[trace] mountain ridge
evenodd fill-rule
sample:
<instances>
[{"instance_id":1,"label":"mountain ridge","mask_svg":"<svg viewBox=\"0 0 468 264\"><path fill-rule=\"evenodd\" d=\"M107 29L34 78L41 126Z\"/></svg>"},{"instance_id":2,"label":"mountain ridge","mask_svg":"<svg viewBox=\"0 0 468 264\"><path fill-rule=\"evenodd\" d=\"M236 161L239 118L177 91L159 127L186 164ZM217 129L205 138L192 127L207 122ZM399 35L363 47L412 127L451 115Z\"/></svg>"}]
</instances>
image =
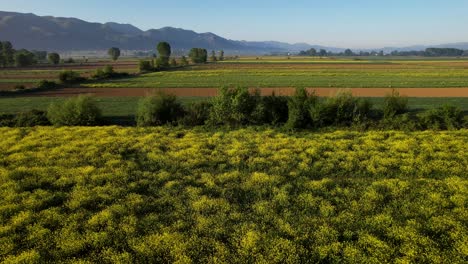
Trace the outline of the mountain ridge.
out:
<instances>
[{"instance_id":1,"label":"mountain ridge","mask_svg":"<svg viewBox=\"0 0 468 264\"><path fill-rule=\"evenodd\" d=\"M288 43L276 41L251 41L227 39L210 32L198 33L192 30L170 27L165 27L158 29L150 29L145 31L131 24L125 24L113 22L102 23L90 22L77 18L69 17L39 16L32 13L24 13L0 11L0 39L11 41L15 47L20 48L53 51L70 51L103 50L115 46L125 50L154 50L157 42L166 41L170 43L174 50L187 50L193 47L199 47L211 50L218 50L222 49L229 53L248 54L281 53L289 52L294 53L312 48L336 52L344 52L345 48L330 47L305 43ZM387 52L393 51L422 50L429 47L447 47L459 48L468 50L468 42L455 43L438 45L418 45L407 47L387 47L379 49L354 49L358 51L383 50Z\"/></svg>"}]
</instances>

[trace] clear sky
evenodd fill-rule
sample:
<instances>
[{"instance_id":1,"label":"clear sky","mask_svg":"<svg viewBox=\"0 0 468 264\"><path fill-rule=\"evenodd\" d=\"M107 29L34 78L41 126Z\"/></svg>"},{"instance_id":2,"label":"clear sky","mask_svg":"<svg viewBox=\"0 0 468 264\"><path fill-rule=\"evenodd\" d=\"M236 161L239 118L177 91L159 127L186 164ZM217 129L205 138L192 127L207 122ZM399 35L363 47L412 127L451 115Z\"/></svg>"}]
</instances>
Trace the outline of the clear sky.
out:
<instances>
[{"instance_id":1,"label":"clear sky","mask_svg":"<svg viewBox=\"0 0 468 264\"><path fill-rule=\"evenodd\" d=\"M169 26L191 29L200 32L212 32L227 38L238 40L275 40L293 43L300 42L331 46L357 48L380 48L386 46L405 46L419 44L428 45L457 42L468 42L468 0L291 0L287 1L271 0L167 0L163 1L153 0L0 0L0 10L79 18L94 22L109 22L130 23L144 30Z\"/></svg>"}]
</instances>

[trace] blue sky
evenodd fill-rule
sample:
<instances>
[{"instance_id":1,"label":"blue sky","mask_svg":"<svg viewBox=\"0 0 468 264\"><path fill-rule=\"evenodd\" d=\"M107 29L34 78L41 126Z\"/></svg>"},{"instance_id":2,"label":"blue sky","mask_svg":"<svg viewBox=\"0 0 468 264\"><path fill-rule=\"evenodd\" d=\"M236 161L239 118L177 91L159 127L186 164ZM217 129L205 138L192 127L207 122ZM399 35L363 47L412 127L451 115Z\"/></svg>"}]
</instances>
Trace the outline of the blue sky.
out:
<instances>
[{"instance_id":1,"label":"blue sky","mask_svg":"<svg viewBox=\"0 0 468 264\"><path fill-rule=\"evenodd\" d=\"M292 0L288 1L268 0L216 0L169 0L163 1L153 0L0 0L0 10L6 11L29 12L42 15L77 17L88 21L130 23L143 29L158 28L166 26L180 27L201 32L212 32L227 38L239 40L274 40L294 43L299 42L340 47L361 48L378 48L386 46L405 46L417 44L429 45L456 42L468 42L468 0L320 0Z\"/></svg>"}]
</instances>

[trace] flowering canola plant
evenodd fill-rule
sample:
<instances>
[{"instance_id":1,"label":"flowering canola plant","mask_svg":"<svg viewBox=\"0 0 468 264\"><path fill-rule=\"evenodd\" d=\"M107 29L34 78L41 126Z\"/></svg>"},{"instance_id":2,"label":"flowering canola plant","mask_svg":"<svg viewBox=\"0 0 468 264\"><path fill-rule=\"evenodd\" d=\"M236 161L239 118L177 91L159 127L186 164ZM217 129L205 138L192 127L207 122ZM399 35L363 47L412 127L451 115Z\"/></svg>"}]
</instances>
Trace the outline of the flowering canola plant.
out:
<instances>
[{"instance_id":1,"label":"flowering canola plant","mask_svg":"<svg viewBox=\"0 0 468 264\"><path fill-rule=\"evenodd\" d=\"M386 263L466 263L468 257L468 130L440 132L399 132L395 131L361 132L339 131L331 133L282 133L275 130L248 128L231 131L210 131L202 129L101 127L97 128L66 128L39 127L35 128L0 128L0 261L7 263L79 262L84 263Z\"/></svg>"}]
</instances>

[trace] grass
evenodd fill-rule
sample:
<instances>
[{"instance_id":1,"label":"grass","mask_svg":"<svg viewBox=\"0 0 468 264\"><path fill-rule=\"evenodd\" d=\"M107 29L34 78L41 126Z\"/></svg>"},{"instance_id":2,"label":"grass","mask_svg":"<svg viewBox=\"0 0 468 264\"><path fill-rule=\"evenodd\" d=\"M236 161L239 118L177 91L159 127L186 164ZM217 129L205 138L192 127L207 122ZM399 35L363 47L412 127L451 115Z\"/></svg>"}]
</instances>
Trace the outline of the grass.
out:
<instances>
[{"instance_id":1,"label":"grass","mask_svg":"<svg viewBox=\"0 0 468 264\"><path fill-rule=\"evenodd\" d=\"M224 63L193 66L184 70L161 72L146 74L136 77L85 84L84 87L123 88L202 88L228 86L267 87L296 87L365 88L433 88L456 87L468 87L468 67L466 63L444 62L415 62L405 63L401 62L383 63L370 63L361 61L349 64L345 63L324 63L320 65L312 63L287 63L283 62L264 64L246 61L241 63Z\"/></svg>"}]
</instances>

